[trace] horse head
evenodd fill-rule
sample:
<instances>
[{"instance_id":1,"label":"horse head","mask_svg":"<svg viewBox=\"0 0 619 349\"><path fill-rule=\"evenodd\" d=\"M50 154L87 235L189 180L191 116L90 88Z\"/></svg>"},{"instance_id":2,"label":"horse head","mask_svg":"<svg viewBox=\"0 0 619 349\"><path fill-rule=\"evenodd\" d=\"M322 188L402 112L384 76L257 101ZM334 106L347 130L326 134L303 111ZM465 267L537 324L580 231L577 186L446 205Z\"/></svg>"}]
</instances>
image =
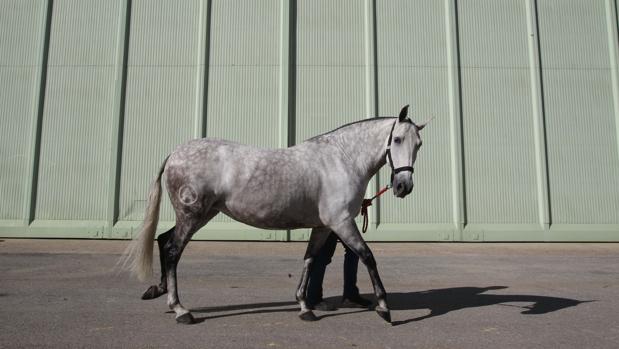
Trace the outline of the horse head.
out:
<instances>
[{"instance_id":1,"label":"horse head","mask_svg":"<svg viewBox=\"0 0 619 349\"><path fill-rule=\"evenodd\" d=\"M395 197L403 198L410 194L414 186L413 180L414 166L418 152L422 145L422 141L419 133L431 119L421 124L414 123L408 116L408 104L401 111L397 119L393 125L387 143L387 148L386 152L387 162L390 166L392 170L391 179L391 184Z\"/></svg>"}]
</instances>

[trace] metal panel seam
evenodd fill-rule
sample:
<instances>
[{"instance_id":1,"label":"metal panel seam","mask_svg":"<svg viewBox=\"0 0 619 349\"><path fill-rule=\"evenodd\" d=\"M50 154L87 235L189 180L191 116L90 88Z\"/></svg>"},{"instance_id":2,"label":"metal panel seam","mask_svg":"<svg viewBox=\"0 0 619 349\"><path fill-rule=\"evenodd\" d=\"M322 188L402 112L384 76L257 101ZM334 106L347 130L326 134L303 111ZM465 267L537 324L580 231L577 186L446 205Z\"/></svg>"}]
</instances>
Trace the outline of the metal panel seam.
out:
<instances>
[{"instance_id":1,"label":"metal panel seam","mask_svg":"<svg viewBox=\"0 0 619 349\"><path fill-rule=\"evenodd\" d=\"M378 79L377 50L376 5L375 0L366 0L364 13L365 17L365 58L366 118L371 118L378 115ZM371 225L377 228L380 223L380 200L378 200L371 211L369 219ZM380 189L380 175L378 172L370 181L368 187L370 191L366 190L366 195L371 196Z\"/></svg>"},{"instance_id":2,"label":"metal panel seam","mask_svg":"<svg viewBox=\"0 0 619 349\"><path fill-rule=\"evenodd\" d=\"M122 143L124 123L124 114L126 90L127 72L127 64L129 44L131 8L131 4L132 0L125 0L123 6L120 7L117 37L115 76L114 113L112 117L109 162L110 166L108 176L108 190L107 225L105 230L104 237L113 238L113 228L118 218L119 197L120 185L120 170L122 158Z\"/></svg>"},{"instance_id":3,"label":"metal panel seam","mask_svg":"<svg viewBox=\"0 0 619 349\"><path fill-rule=\"evenodd\" d=\"M463 238L463 231L466 224L465 189L464 170L464 156L462 138L461 84L460 81L460 58L457 5L457 0L445 0L445 15L447 50L449 89L450 133L452 180L452 196L453 218L456 232L459 236L454 236L452 240L457 240L461 241Z\"/></svg>"},{"instance_id":4,"label":"metal panel seam","mask_svg":"<svg viewBox=\"0 0 619 349\"><path fill-rule=\"evenodd\" d=\"M199 31L198 42L198 55L196 65L196 82L195 105L195 113L194 138L202 138L206 136L206 117L208 97L208 81L209 69L210 41L210 22L212 0L200 0L200 7Z\"/></svg>"},{"instance_id":5,"label":"metal panel seam","mask_svg":"<svg viewBox=\"0 0 619 349\"><path fill-rule=\"evenodd\" d=\"M290 110L289 105L290 97L290 87L289 89L291 65L290 64L290 51L291 47L290 43L291 29L291 5L289 0L280 0L280 17L279 68L279 124L278 147L285 148L289 146L289 130ZM290 241L290 230L286 230L285 235L280 237L280 240L286 241Z\"/></svg>"},{"instance_id":6,"label":"metal panel seam","mask_svg":"<svg viewBox=\"0 0 619 349\"><path fill-rule=\"evenodd\" d=\"M41 13L41 28L39 50L39 59L37 73L38 90L33 97L33 108L36 111L32 114L31 125L30 144L29 149L30 161L27 174L29 179L26 183L24 206L23 211L24 225L28 226L34 219L36 207L36 203L41 141L42 122L45 98L45 93L47 78L47 69L52 16L53 0L47 0L44 9Z\"/></svg>"},{"instance_id":7,"label":"metal panel seam","mask_svg":"<svg viewBox=\"0 0 619 349\"><path fill-rule=\"evenodd\" d=\"M528 0L526 4L528 26L529 32L528 44L529 48L529 57L533 114L536 165L537 183L537 189L539 220L541 228L547 232L551 223L551 216L549 194L549 186L547 152L545 118L544 97L542 69L537 8L537 0Z\"/></svg>"},{"instance_id":8,"label":"metal panel seam","mask_svg":"<svg viewBox=\"0 0 619 349\"><path fill-rule=\"evenodd\" d=\"M619 77L618 72L619 50L619 29L617 26L618 20L617 13L616 0L606 0L606 13L608 38L610 65L611 69L612 89L615 119L617 153L619 156Z\"/></svg>"},{"instance_id":9,"label":"metal panel seam","mask_svg":"<svg viewBox=\"0 0 619 349\"><path fill-rule=\"evenodd\" d=\"M279 49L279 106L278 110L279 114L279 127L278 148L284 148L288 147L289 96L289 80L290 68L289 64L290 48L290 2L287 0L280 0L280 26Z\"/></svg>"},{"instance_id":10,"label":"metal panel seam","mask_svg":"<svg viewBox=\"0 0 619 349\"><path fill-rule=\"evenodd\" d=\"M297 70L297 60L296 56L297 46L297 0L289 0L288 19L288 27L283 29L288 30L288 61L288 73L287 86L288 90L287 99L287 133L287 146L293 146L296 141L296 96L297 82L296 78Z\"/></svg>"}]
</instances>

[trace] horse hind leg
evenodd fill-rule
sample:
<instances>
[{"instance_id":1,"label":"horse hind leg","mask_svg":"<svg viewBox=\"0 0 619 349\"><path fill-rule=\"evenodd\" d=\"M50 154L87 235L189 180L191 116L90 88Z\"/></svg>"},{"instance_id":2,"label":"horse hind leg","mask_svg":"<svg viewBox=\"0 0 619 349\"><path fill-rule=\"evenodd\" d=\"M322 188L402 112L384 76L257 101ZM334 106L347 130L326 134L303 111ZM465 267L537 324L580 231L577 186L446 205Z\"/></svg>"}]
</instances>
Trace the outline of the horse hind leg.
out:
<instances>
[{"instance_id":1,"label":"horse hind leg","mask_svg":"<svg viewBox=\"0 0 619 349\"><path fill-rule=\"evenodd\" d=\"M174 233L175 227L172 227L171 229L157 237L157 242L158 246L160 263L161 273L161 280L159 285L152 285L146 290L142 296L142 300L148 300L157 298L166 293L167 293L167 279L165 267L165 259L164 246L169 240Z\"/></svg>"},{"instance_id":2,"label":"horse hind leg","mask_svg":"<svg viewBox=\"0 0 619 349\"><path fill-rule=\"evenodd\" d=\"M195 232L207 223L211 219L219 212L213 209L208 211L206 217L201 217L185 216L182 221L177 218L177 225L173 233L163 247L162 252L164 256L163 261L167 287L167 303L170 309L174 311L176 315L176 320L178 323L189 324L195 323L193 316L180 302L178 295L177 280L177 266L183 251L189 241Z\"/></svg>"},{"instance_id":3,"label":"horse hind leg","mask_svg":"<svg viewBox=\"0 0 619 349\"><path fill-rule=\"evenodd\" d=\"M166 261L164 249L165 244L170 240L174 233L176 227L173 227L164 233L160 234L157 238L157 242L159 254L161 275L160 283L157 285L153 285L148 288L143 294L141 298L143 300L148 300L157 298L167 293L167 284ZM213 218L219 212L213 209L207 214L207 221Z\"/></svg>"}]
</instances>

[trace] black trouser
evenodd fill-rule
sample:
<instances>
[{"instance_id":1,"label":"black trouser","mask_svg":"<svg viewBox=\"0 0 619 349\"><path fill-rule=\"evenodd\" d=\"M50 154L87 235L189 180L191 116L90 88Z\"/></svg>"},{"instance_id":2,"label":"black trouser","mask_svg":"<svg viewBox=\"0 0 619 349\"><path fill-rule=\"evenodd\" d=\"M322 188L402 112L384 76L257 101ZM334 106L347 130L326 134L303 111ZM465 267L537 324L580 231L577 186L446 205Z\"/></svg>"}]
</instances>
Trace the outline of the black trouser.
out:
<instances>
[{"instance_id":1,"label":"black trouser","mask_svg":"<svg viewBox=\"0 0 619 349\"><path fill-rule=\"evenodd\" d=\"M323 297L322 288L323 280L327 265L330 264L337 245L338 237L333 233L331 233L318 255L314 259L309 276L306 301L310 306L321 302ZM358 296L359 291L356 285L357 281L357 273L359 257L344 244L345 249L344 270L344 284L343 297L345 298Z\"/></svg>"}]
</instances>

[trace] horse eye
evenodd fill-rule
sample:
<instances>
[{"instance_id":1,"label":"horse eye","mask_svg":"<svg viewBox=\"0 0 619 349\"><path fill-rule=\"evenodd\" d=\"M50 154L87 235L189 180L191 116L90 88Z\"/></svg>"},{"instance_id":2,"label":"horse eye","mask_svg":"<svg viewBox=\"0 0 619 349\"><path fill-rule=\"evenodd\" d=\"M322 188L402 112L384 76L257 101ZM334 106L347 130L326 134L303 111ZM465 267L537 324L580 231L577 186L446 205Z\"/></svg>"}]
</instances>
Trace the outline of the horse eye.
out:
<instances>
[{"instance_id":1,"label":"horse eye","mask_svg":"<svg viewBox=\"0 0 619 349\"><path fill-rule=\"evenodd\" d=\"M396 144L400 144L401 143L401 139L400 137L396 137L395 136L394 141Z\"/></svg>"}]
</instances>

